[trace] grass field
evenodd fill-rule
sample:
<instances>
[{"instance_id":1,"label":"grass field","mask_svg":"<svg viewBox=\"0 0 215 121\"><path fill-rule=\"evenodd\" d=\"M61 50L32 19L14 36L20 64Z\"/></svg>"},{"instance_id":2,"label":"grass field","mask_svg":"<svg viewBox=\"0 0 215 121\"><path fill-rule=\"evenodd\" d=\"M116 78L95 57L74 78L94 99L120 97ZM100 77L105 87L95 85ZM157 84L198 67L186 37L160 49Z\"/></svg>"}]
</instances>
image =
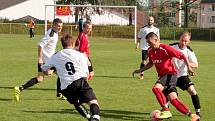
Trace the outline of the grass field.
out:
<instances>
[{"instance_id":1,"label":"grass field","mask_svg":"<svg viewBox=\"0 0 215 121\"><path fill-rule=\"evenodd\" d=\"M102 121L149 121L149 115L152 110L160 109L155 97L151 90L151 88L157 78L156 73L154 68L145 72L145 80L139 80L138 77L132 78L131 76L131 72L139 67L140 59L140 52L135 52L135 46L133 40L119 39L95 38L91 38L91 57L94 67L96 77L89 83L94 89L99 101L101 109L101 117ZM44 82L22 92L22 98L21 102L17 103L13 100L13 87L16 85L20 85L37 74L37 44L41 36L37 35L35 38L31 39L26 35L0 35L0 97L0 121L85 121L75 110L73 106L66 101L56 99L56 76L50 78L46 78ZM195 51L199 61L200 66L197 70L198 76L192 78L200 97L202 108L202 121L215 121L214 113L215 101L215 89L214 91L215 79L213 76L215 71L215 50L214 48L215 42L196 41L192 41L191 46ZM174 117L166 121L189 121L189 118L176 111L174 107L170 106ZM191 99L187 92L183 92L179 89L179 97L194 111L191 101ZM174 41L162 41L165 43L169 43ZM60 43L57 50L61 49Z\"/></svg>"}]
</instances>

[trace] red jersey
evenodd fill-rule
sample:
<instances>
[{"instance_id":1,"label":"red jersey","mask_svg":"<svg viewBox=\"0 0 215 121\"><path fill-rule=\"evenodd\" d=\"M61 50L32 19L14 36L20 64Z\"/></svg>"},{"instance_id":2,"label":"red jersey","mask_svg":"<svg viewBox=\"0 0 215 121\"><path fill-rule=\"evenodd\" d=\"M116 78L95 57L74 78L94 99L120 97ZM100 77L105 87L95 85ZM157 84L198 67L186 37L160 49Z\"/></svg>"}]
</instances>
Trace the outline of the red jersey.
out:
<instances>
[{"instance_id":1,"label":"red jersey","mask_svg":"<svg viewBox=\"0 0 215 121\"><path fill-rule=\"evenodd\" d=\"M176 74L176 71L172 62L172 58L175 57L181 60L183 58L183 54L179 51L167 45L161 43L159 48L155 50L154 50L151 48L148 49L148 55L150 60L152 61L156 68L157 72L160 77L165 75L168 74Z\"/></svg>"},{"instance_id":2,"label":"red jersey","mask_svg":"<svg viewBox=\"0 0 215 121\"><path fill-rule=\"evenodd\" d=\"M89 41L88 36L86 33L82 32L80 32L75 44L76 47L78 47L78 51L83 52L81 53L86 53L89 58L90 52L89 45Z\"/></svg>"}]
</instances>

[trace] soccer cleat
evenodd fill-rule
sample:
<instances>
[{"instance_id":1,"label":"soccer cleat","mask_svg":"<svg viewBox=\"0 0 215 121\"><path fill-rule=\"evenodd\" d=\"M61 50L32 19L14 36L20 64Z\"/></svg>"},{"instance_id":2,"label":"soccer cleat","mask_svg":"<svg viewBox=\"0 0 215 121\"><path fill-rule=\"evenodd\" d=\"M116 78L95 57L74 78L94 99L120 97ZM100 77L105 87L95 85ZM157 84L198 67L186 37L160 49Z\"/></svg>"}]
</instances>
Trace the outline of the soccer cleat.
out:
<instances>
[{"instance_id":1,"label":"soccer cleat","mask_svg":"<svg viewBox=\"0 0 215 121\"><path fill-rule=\"evenodd\" d=\"M168 119L172 117L172 115L170 111L161 111L161 114L158 119Z\"/></svg>"},{"instance_id":2,"label":"soccer cleat","mask_svg":"<svg viewBox=\"0 0 215 121\"><path fill-rule=\"evenodd\" d=\"M200 121L200 117L196 114L195 115L194 113L189 116L191 117L190 121Z\"/></svg>"},{"instance_id":3,"label":"soccer cleat","mask_svg":"<svg viewBox=\"0 0 215 121\"><path fill-rule=\"evenodd\" d=\"M18 86L15 86L14 89L14 96L16 101L19 102L20 100L20 92L21 92Z\"/></svg>"},{"instance_id":4,"label":"soccer cleat","mask_svg":"<svg viewBox=\"0 0 215 121\"><path fill-rule=\"evenodd\" d=\"M67 98L60 93L57 93L57 98L60 100L66 100Z\"/></svg>"}]
</instances>

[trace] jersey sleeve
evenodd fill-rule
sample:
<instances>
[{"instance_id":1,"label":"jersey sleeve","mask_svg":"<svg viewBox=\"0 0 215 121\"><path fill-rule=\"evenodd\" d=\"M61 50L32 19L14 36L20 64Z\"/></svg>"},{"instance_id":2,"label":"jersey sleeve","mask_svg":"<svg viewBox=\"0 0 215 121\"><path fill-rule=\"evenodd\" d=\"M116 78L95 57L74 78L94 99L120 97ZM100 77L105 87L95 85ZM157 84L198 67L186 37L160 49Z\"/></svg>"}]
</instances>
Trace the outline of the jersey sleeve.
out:
<instances>
[{"instance_id":1,"label":"jersey sleeve","mask_svg":"<svg viewBox=\"0 0 215 121\"><path fill-rule=\"evenodd\" d=\"M141 39L142 30L144 29L140 29L140 31L138 33L137 38Z\"/></svg>"},{"instance_id":2,"label":"jersey sleeve","mask_svg":"<svg viewBox=\"0 0 215 121\"><path fill-rule=\"evenodd\" d=\"M52 68L53 66L54 68L54 61L55 63L54 59L55 61L54 54L45 64L41 66L41 67L43 71L47 71L47 70Z\"/></svg>"},{"instance_id":3,"label":"jersey sleeve","mask_svg":"<svg viewBox=\"0 0 215 121\"><path fill-rule=\"evenodd\" d=\"M157 30L155 34L157 35L160 40L160 33L158 27Z\"/></svg>"},{"instance_id":4,"label":"jersey sleeve","mask_svg":"<svg viewBox=\"0 0 215 121\"><path fill-rule=\"evenodd\" d=\"M166 50L169 52L167 52L170 57L174 57L180 59L180 61L183 57L184 56L183 53L170 46L164 45L166 46Z\"/></svg>"},{"instance_id":5,"label":"jersey sleeve","mask_svg":"<svg viewBox=\"0 0 215 121\"><path fill-rule=\"evenodd\" d=\"M189 54L188 57L189 61L193 63L198 63L197 57L196 57L195 53L190 51L188 54Z\"/></svg>"},{"instance_id":6,"label":"jersey sleeve","mask_svg":"<svg viewBox=\"0 0 215 121\"><path fill-rule=\"evenodd\" d=\"M41 46L39 47L44 48L44 46L48 43L50 42L48 41L52 40L49 38L52 38L48 36L50 35L45 35L40 41L38 44L38 46Z\"/></svg>"}]
</instances>

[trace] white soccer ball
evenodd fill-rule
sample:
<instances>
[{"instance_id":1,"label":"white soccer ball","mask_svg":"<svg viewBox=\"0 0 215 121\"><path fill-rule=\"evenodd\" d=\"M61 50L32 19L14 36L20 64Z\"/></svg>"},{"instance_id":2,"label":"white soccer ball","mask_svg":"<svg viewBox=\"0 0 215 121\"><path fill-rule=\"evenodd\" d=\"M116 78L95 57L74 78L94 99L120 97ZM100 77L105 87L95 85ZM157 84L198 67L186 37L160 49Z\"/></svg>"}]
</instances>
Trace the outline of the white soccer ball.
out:
<instances>
[{"instance_id":1,"label":"white soccer ball","mask_svg":"<svg viewBox=\"0 0 215 121\"><path fill-rule=\"evenodd\" d=\"M161 119L158 119L161 114L161 111L159 110L155 110L150 113L150 117L151 121L161 121Z\"/></svg>"},{"instance_id":2,"label":"white soccer ball","mask_svg":"<svg viewBox=\"0 0 215 121\"><path fill-rule=\"evenodd\" d=\"M26 28L28 24L26 22L25 24Z\"/></svg>"}]
</instances>

